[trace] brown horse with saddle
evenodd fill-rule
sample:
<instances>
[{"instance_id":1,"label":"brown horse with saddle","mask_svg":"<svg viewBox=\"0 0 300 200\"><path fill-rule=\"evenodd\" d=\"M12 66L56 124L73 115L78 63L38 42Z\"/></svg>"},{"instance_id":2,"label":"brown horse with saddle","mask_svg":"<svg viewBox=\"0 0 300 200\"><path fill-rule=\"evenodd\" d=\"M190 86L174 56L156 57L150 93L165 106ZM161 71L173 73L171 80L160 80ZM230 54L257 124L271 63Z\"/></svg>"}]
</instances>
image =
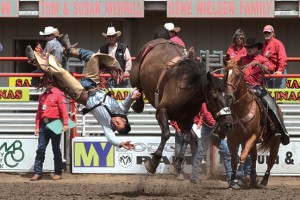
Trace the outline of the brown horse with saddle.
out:
<instances>
[{"instance_id":1,"label":"brown horse with saddle","mask_svg":"<svg viewBox=\"0 0 300 200\"><path fill-rule=\"evenodd\" d=\"M153 153L153 157L145 162L145 166L148 172L155 173L161 159L164 147L170 136L169 120L176 121L180 129L183 133L183 138L184 142L181 148L179 155L175 159L173 164L174 168L170 169L170 173L179 173L188 142L191 138L191 129L193 124L193 120L196 114L199 113L202 102L207 102L208 107L220 124L222 129L228 129L228 121L231 121L230 111L227 110L229 103L223 99L228 99L226 95L226 88L224 82L220 79L214 77L209 73L206 74L203 64L198 61L194 58L194 52L192 47L187 53L183 47L168 40L162 39L156 39L145 44L139 53L136 59L133 63L130 80L132 87L137 87L145 96L151 105L156 108L156 118L162 131L161 141L157 150ZM142 112L144 107L144 100L141 98L132 105L134 112ZM215 108L221 108L219 111ZM217 106L214 105L221 104Z\"/></svg>"},{"instance_id":2,"label":"brown horse with saddle","mask_svg":"<svg viewBox=\"0 0 300 200\"><path fill-rule=\"evenodd\" d=\"M265 72L264 66L257 63L251 63L245 66L240 66L232 60L226 63L225 73L223 79L228 88L229 96L232 102L230 107L231 109L233 121L232 122L232 129L227 134L227 140L231 155L232 169L231 188L238 189L242 187L241 182L236 178L237 160L237 152L240 144L244 144L245 146L240 155L240 165L242 165L242 170L247 157L250 153L252 162L250 178L250 186L253 188L264 188L267 186L270 173L278 154L281 139L283 144L286 145L289 143L289 137L285 134L286 130L283 124L282 115L275 101L265 89L261 88L259 95L256 90L251 90L247 88L243 71L249 66L257 65ZM258 186L256 180L256 170L257 152L258 150L264 152L269 151L270 154L267 163L268 167L263 178ZM275 133L279 133L280 137L276 137ZM255 146L259 144L257 149ZM280 118L278 121L277 117Z\"/></svg>"}]
</instances>

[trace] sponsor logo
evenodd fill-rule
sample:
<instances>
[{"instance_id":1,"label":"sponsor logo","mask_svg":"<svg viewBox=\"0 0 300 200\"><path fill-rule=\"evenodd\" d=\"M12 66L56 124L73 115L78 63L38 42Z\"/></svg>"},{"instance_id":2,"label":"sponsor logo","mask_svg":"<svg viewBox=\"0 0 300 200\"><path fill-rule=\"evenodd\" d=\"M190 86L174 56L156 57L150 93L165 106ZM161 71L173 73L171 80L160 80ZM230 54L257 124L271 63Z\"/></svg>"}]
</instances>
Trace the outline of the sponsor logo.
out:
<instances>
[{"instance_id":1,"label":"sponsor logo","mask_svg":"<svg viewBox=\"0 0 300 200\"><path fill-rule=\"evenodd\" d=\"M128 166L132 165L133 161L132 154L119 154L119 162L120 166L124 167L125 168L130 167Z\"/></svg>"},{"instance_id":2,"label":"sponsor logo","mask_svg":"<svg viewBox=\"0 0 300 200\"><path fill-rule=\"evenodd\" d=\"M114 159L115 153L115 149L110 143L106 142L75 142L74 145L74 167L114 167L115 165Z\"/></svg>"}]
</instances>

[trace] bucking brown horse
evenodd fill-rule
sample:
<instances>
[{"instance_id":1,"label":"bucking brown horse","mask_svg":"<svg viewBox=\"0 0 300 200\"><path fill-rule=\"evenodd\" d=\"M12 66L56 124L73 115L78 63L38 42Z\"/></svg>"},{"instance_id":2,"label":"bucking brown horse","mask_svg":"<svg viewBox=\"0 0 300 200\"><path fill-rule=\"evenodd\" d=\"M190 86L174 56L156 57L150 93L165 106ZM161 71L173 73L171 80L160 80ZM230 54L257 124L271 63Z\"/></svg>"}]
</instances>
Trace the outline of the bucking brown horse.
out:
<instances>
[{"instance_id":1,"label":"bucking brown horse","mask_svg":"<svg viewBox=\"0 0 300 200\"><path fill-rule=\"evenodd\" d=\"M181 166L183 160L187 145L191 137L191 130L193 123L194 116L199 112L203 102L208 102L208 107L216 110L209 110L214 113L221 127L225 129L228 125L227 121L231 121L230 111L227 110L229 103L223 100L228 99L225 92L226 88L223 81L205 72L205 67L193 57L194 53L192 50L186 53L183 47L164 39L156 39L144 45L133 64L130 80L132 87L137 87L145 96L151 105L156 108L156 118L160 126L162 133L160 145L156 151L152 154L152 158L146 161L145 166L148 172L155 173L161 159L164 147L170 136L169 120L176 121L183 134L183 138L184 142L182 146L179 154L175 159L173 164L174 168L170 172L179 173ZM144 100L141 98L132 105L134 112L142 112L144 108Z\"/></svg>"}]
</instances>

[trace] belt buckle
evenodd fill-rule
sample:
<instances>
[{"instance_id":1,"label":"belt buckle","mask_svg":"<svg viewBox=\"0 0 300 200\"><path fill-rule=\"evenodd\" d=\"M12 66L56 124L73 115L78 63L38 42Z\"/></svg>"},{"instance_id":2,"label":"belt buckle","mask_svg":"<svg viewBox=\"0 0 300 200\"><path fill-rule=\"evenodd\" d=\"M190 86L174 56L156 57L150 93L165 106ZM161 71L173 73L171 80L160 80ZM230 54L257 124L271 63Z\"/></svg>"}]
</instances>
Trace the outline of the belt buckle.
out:
<instances>
[{"instance_id":1,"label":"belt buckle","mask_svg":"<svg viewBox=\"0 0 300 200\"><path fill-rule=\"evenodd\" d=\"M49 119L48 118L44 118L43 120L46 124L49 123Z\"/></svg>"}]
</instances>

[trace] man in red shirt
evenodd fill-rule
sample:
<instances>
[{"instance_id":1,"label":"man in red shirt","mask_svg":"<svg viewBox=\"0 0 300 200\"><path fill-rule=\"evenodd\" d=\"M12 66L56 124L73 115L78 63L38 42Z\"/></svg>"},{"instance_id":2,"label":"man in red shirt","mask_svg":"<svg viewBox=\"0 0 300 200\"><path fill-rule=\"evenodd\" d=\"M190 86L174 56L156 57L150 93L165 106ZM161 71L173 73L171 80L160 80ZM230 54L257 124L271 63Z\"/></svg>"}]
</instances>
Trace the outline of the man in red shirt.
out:
<instances>
[{"instance_id":1,"label":"man in red shirt","mask_svg":"<svg viewBox=\"0 0 300 200\"><path fill-rule=\"evenodd\" d=\"M283 74L287 74L287 68L286 70L287 64L287 57L285 48L283 44L280 40L276 39L275 36L274 28L270 25L266 25L263 30L265 41L261 52L263 56L265 56L271 63L274 67L275 71L274 70L274 74L278 74L282 75ZM285 88L286 82L286 78L270 78L267 83L269 88Z\"/></svg>"},{"instance_id":2,"label":"man in red shirt","mask_svg":"<svg viewBox=\"0 0 300 200\"><path fill-rule=\"evenodd\" d=\"M180 45L185 48L185 44L182 40L182 39L179 38L177 34L180 30L180 27L175 27L173 23L166 23L165 22L164 27L168 30L170 38L171 41Z\"/></svg>"},{"instance_id":3,"label":"man in red shirt","mask_svg":"<svg viewBox=\"0 0 300 200\"><path fill-rule=\"evenodd\" d=\"M232 45L228 48L225 59L225 60L229 61L228 60L232 59L237 62L240 58L241 57L246 55L247 54L246 49L244 46L246 38L246 37L243 30L238 28L233 36L232 41Z\"/></svg>"},{"instance_id":4,"label":"man in red shirt","mask_svg":"<svg viewBox=\"0 0 300 200\"><path fill-rule=\"evenodd\" d=\"M36 152L36 156L34 166L34 171L35 175L29 180L36 181L42 179L42 169L45 158L46 147L51 139L52 148L54 156L54 167L55 175L53 176L53 180L57 180L61 179L62 169L62 155L60 147L61 138L61 134L57 134L47 127L47 124L57 119L62 119L63 125L63 132L68 131L68 115L65 96L60 90L52 85L51 81L47 81L45 88L46 88L45 92L39 96L39 102L35 122L36 126L34 134L39 137L38 140L38 148Z\"/></svg>"},{"instance_id":5,"label":"man in red shirt","mask_svg":"<svg viewBox=\"0 0 300 200\"><path fill-rule=\"evenodd\" d=\"M269 115L272 115L271 119L276 120L273 123L281 127L277 130L276 128L275 136L280 137L283 145L289 144L290 139L282 118L276 102L274 98L263 87L265 84L261 77L263 72L262 69L254 62L264 65L265 69L270 73L273 73L275 69L275 66L271 64L267 58L262 56L258 54L258 50L260 50L263 46L263 44L254 38L247 38L245 46L247 50L247 55L242 57L238 62L239 66L242 66L246 68L244 71L244 77L245 81L249 86L258 90L259 95L262 100L264 104L269 110Z\"/></svg>"}]
</instances>

